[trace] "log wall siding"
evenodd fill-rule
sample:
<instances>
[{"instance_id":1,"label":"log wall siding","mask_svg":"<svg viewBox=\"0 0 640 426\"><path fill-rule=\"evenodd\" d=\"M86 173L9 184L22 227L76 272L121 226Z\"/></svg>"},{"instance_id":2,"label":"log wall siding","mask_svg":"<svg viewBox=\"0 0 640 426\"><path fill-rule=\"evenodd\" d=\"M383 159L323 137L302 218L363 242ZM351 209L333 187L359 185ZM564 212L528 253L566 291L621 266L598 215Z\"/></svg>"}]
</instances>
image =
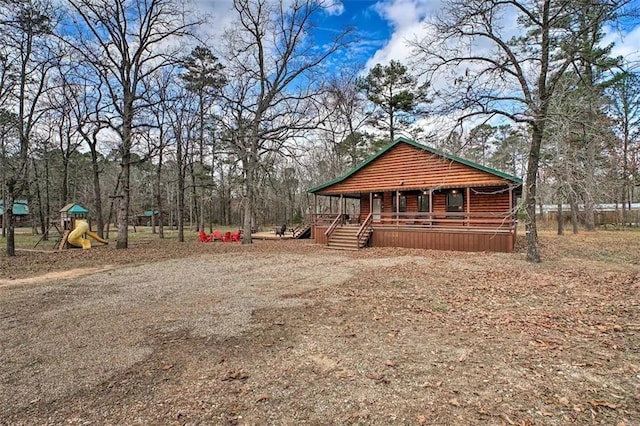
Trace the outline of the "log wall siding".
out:
<instances>
[{"instance_id":1,"label":"log wall siding","mask_svg":"<svg viewBox=\"0 0 640 426\"><path fill-rule=\"evenodd\" d=\"M446 159L405 143L400 143L353 175L342 181L316 192L320 195L347 193L361 193L368 192L446 187L487 186L496 185L503 186L512 182L500 177L451 160Z\"/></svg>"}]
</instances>

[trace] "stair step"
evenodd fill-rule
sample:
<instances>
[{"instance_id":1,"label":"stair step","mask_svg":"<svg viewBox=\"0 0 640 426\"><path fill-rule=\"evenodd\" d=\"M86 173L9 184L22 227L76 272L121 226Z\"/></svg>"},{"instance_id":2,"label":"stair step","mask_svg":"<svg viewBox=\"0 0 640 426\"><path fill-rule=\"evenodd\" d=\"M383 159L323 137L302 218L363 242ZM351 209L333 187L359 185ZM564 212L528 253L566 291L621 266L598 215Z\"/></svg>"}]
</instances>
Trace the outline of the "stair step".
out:
<instances>
[{"instance_id":1,"label":"stair step","mask_svg":"<svg viewBox=\"0 0 640 426\"><path fill-rule=\"evenodd\" d=\"M359 243L355 240L338 240L332 239L328 241L328 244L340 245L357 246L357 243Z\"/></svg>"},{"instance_id":2,"label":"stair step","mask_svg":"<svg viewBox=\"0 0 640 426\"><path fill-rule=\"evenodd\" d=\"M338 236L334 237L332 236L329 241L337 241L354 242L354 244L357 240L357 238L351 237L346 237Z\"/></svg>"},{"instance_id":3,"label":"stair step","mask_svg":"<svg viewBox=\"0 0 640 426\"><path fill-rule=\"evenodd\" d=\"M361 240L358 239L358 232L360 229L360 225L344 225L334 229L327 243L327 248L339 250L343 250L356 251L365 246L371 232L371 229L367 229L361 236Z\"/></svg>"},{"instance_id":4,"label":"stair step","mask_svg":"<svg viewBox=\"0 0 640 426\"><path fill-rule=\"evenodd\" d=\"M325 246L329 249L337 250L352 251L357 251L358 249L358 248L350 246L341 246L327 245L329 246Z\"/></svg>"}]
</instances>

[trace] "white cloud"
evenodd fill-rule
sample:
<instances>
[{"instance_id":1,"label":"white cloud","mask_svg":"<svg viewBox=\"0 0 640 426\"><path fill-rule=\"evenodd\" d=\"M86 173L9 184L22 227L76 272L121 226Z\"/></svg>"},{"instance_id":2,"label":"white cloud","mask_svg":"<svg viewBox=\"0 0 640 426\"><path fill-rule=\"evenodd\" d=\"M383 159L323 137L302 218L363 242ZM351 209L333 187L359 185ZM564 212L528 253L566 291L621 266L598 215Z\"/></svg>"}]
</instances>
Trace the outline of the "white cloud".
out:
<instances>
[{"instance_id":1,"label":"white cloud","mask_svg":"<svg viewBox=\"0 0 640 426\"><path fill-rule=\"evenodd\" d=\"M343 14L345 9L344 5L342 1L336 0L324 7L325 12L329 15L332 16L338 16Z\"/></svg>"},{"instance_id":2,"label":"white cloud","mask_svg":"<svg viewBox=\"0 0 640 426\"><path fill-rule=\"evenodd\" d=\"M640 66L640 23L632 29L627 31L619 31L612 27L606 27L604 30L605 35L602 42L603 45L608 45L614 42L614 46L611 53L615 57L620 56L624 58L627 63L631 63L637 67Z\"/></svg>"},{"instance_id":3,"label":"white cloud","mask_svg":"<svg viewBox=\"0 0 640 426\"><path fill-rule=\"evenodd\" d=\"M425 20L436 14L442 3L438 0L392 0L379 2L375 4L374 9L383 19L387 20L393 29L393 31L387 43L372 56L366 65L366 69L370 69L377 63L387 63L391 60L397 60L403 63L408 63L412 55L411 49L406 42L427 35L428 31L424 25Z\"/></svg>"}]
</instances>

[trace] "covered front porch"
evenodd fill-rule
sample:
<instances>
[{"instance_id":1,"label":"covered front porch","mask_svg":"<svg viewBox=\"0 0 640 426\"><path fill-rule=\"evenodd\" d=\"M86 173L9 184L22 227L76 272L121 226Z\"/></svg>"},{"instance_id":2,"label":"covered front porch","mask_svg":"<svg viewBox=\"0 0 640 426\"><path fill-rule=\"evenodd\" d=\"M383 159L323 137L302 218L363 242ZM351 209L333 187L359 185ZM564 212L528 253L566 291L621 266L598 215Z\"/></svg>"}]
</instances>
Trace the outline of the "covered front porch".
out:
<instances>
[{"instance_id":1,"label":"covered front porch","mask_svg":"<svg viewBox=\"0 0 640 426\"><path fill-rule=\"evenodd\" d=\"M312 237L317 243L331 246L337 229L340 240L346 239L346 228L352 229L352 247L372 246L377 247L400 247L445 250L512 252L516 239L516 195L514 185L499 186L478 186L400 190L383 190L358 193L314 194L314 203L316 214L312 215ZM353 200L357 200L357 209L352 208Z\"/></svg>"}]
</instances>

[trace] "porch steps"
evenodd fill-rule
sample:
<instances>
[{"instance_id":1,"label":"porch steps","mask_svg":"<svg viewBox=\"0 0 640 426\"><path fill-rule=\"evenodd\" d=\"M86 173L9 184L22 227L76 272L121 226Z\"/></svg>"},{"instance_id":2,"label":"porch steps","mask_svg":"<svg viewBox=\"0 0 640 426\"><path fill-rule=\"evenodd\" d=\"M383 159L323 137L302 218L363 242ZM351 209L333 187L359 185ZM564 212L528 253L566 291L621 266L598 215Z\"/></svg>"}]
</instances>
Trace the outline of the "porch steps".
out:
<instances>
[{"instance_id":1,"label":"porch steps","mask_svg":"<svg viewBox=\"0 0 640 426\"><path fill-rule=\"evenodd\" d=\"M311 235L311 225L309 224L304 224L299 227L294 229L293 234L293 238L296 239L309 238Z\"/></svg>"},{"instance_id":2,"label":"porch steps","mask_svg":"<svg viewBox=\"0 0 640 426\"><path fill-rule=\"evenodd\" d=\"M356 251L363 247L368 239L371 230L366 231L365 239L363 239L364 243L359 244L357 237L359 226L353 226L345 225L336 228L329 238L327 245L329 249Z\"/></svg>"}]
</instances>

